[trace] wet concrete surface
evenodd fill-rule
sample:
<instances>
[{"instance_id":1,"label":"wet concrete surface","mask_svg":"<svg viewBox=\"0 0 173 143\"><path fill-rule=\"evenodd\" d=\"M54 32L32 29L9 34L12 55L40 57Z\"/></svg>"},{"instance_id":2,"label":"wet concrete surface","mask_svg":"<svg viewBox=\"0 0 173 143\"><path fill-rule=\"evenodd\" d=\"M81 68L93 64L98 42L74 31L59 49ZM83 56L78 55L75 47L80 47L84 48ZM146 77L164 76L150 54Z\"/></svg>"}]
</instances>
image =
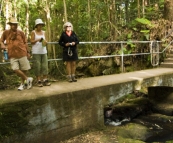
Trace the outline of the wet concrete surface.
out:
<instances>
[{"instance_id":1,"label":"wet concrete surface","mask_svg":"<svg viewBox=\"0 0 173 143\"><path fill-rule=\"evenodd\" d=\"M143 141L148 142L164 142L168 141L173 140L173 117L164 116L163 114L154 114L153 112L153 114L145 116L140 116L133 120L132 123L139 124L145 126L150 131L147 131L151 134L147 136L146 137ZM165 119L166 118L168 119Z\"/></svg>"},{"instance_id":2,"label":"wet concrete surface","mask_svg":"<svg viewBox=\"0 0 173 143\"><path fill-rule=\"evenodd\" d=\"M124 138L124 142L128 141L125 139L129 139L138 140L144 142L151 143L155 142L160 143L164 143L169 141L173 142L173 115L167 113L173 112L172 99L173 101L173 87L152 87L154 90L154 92L150 92L155 95L150 95L140 94L143 96L139 97L135 97L131 99L127 99L124 102L112 105L112 106L105 108L105 124L109 126L116 126L118 127L114 129L117 130L117 136L122 136L120 137ZM125 120L123 119L128 119L130 120L126 120L120 124L114 124L119 122ZM160 97L162 99L164 96L164 100L157 99ZM109 120L111 122L106 122ZM162 90L162 92L159 91Z\"/></svg>"}]
</instances>

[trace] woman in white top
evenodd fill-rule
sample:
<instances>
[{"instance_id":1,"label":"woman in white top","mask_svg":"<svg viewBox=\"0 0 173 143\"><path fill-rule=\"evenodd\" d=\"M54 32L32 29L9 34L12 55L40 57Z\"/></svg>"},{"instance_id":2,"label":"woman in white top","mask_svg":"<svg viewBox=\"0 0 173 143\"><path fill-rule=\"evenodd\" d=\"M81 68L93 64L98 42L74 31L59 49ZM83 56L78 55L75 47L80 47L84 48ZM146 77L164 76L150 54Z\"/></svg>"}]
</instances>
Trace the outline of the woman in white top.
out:
<instances>
[{"instance_id":1,"label":"woman in white top","mask_svg":"<svg viewBox=\"0 0 173 143\"><path fill-rule=\"evenodd\" d=\"M37 78L37 83L39 87L45 86L49 86L51 85L47 78L48 74L48 65L47 54L47 50L46 45L47 43L45 35L45 31L42 30L42 27L45 25L41 19L36 19L35 22L35 30L32 31L31 34L32 53L33 59L33 65L35 74Z\"/></svg>"}]
</instances>

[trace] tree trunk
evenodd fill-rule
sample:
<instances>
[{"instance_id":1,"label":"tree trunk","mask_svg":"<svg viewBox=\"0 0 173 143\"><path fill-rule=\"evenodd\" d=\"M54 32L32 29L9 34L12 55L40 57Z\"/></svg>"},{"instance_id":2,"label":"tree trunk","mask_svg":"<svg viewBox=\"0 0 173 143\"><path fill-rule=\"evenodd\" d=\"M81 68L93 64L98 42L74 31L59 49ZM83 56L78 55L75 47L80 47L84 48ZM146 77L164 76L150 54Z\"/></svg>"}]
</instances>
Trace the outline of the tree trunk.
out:
<instances>
[{"instance_id":1,"label":"tree trunk","mask_svg":"<svg viewBox=\"0 0 173 143\"><path fill-rule=\"evenodd\" d=\"M88 0L87 7L89 19L91 20L91 6L90 8L91 4L90 0ZM91 41L92 41L91 30L92 32L92 27L90 21L88 24L89 30L88 35L88 39Z\"/></svg>"},{"instance_id":2,"label":"tree trunk","mask_svg":"<svg viewBox=\"0 0 173 143\"><path fill-rule=\"evenodd\" d=\"M166 20L173 21L173 0L165 0L164 7L164 17Z\"/></svg>"},{"instance_id":3,"label":"tree trunk","mask_svg":"<svg viewBox=\"0 0 173 143\"><path fill-rule=\"evenodd\" d=\"M8 0L7 0L5 5L6 9L6 15L5 13L6 22L7 24L7 22L9 19L9 5L7 4L9 4ZM6 29L10 28L8 27L10 26L6 24L5 28Z\"/></svg>"},{"instance_id":4,"label":"tree trunk","mask_svg":"<svg viewBox=\"0 0 173 143\"><path fill-rule=\"evenodd\" d=\"M50 23L50 19L51 15L50 17L51 13L50 15L50 9L49 5L50 1L48 0L45 2L45 10L44 8L46 23L46 35L45 35L48 42L51 41L51 29L50 26L51 28ZM48 53L48 57L52 57L52 51L51 46L49 43L47 46Z\"/></svg>"},{"instance_id":5,"label":"tree trunk","mask_svg":"<svg viewBox=\"0 0 173 143\"><path fill-rule=\"evenodd\" d=\"M25 26L26 30L25 28L25 34L28 40L29 30L29 0L27 0L26 3L26 19Z\"/></svg>"},{"instance_id":6,"label":"tree trunk","mask_svg":"<svg viewBox=\"0 0 173 143\"><path fill-rule=\"evenodd\" d=\"M145 0L142 0L142 14L144 18L145 15Z\"/></svg>"},{"instance_id":7,"label":"tree trunk","mask_svg":"<svg viewBox=\"0 0 173 143\"><path fill-rule=\"evenodd\" d=\"M129 21L129 10L128 9L129 5L129 1L125 1L125 26Z\"/></svg>"},{"instance_id":8,"label":"tree trunk","mask_svg":"<svg viewBox=\"0 0 173 143\"><path fill-rule=\"evenodd\" d=\"M140 1L138 0L137 6L138 8L138 18L140 18Z\"/></svg>"},{"instance_id":9,"label":"tree trunk","mask_svg":"<svg viewBox=\"0 0 173 143\"><path fill-rule=\"evenodd\" d=\"M13 1L14 13L14 17L17 18L17 1L15 0Z\"/></svg>"},{"instance_id":10,"label":"tree trunk","mask_svg":"<svg viewBox=\"0 0 173 143\"><path fill-rule=\"evenodd\" d=\"M63 0L64 6L64 14L65 22L69 21L68 20L67 17L67 13L66 2L67 1Z\"/></svg>"},{"instance_id":11,"label":"tree trunk","mask_svg":"<svg viewBox=\"0 0 173 143\"><path fill-rule=\"evenodd\" d=\"M112 4L110 6L110 21L111 27L110 25L111 29L110 28L111 33L110 31L111 36L111 40L115 40L117 36L116 35L117 31L116 33L116 25L115 27L116 23L116 6L115 8L116 4L115 6L115 0L112 0L111 2ZM123 17L124 16L124 12L122 12ZM124 20L123 23L124 25Z\"/></svg>"}]
</instances>

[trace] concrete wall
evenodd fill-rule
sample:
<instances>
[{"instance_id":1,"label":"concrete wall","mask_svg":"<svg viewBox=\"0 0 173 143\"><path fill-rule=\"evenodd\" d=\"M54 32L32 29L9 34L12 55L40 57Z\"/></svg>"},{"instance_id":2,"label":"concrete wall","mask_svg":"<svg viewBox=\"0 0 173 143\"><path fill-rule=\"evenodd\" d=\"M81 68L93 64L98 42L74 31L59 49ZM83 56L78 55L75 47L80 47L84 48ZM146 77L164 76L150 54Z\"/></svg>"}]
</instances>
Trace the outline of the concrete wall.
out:
<instances>
[{"instance_id":1,"label":"concrete wall","mask_svg":"<svg viewBox=\"0 0 173 143\"><path fill-rule=\"evenodd\" d=\"M1 131L0 142L5 143L57 143L62 140L70 138L83 132L90 128L104 125L104 107L109 104L113 103L119 98L130 93L134 90L139 90L142 88L146 89L149 86L158 86L163 85L168 86L172 86L173 76L172 72L155 76L144 77L130 76L122 82L118 81L114 83L107 84L103 84L99 86L94 86L89 88L74 90L66 93L50 92L50 96L44 96L37 98L29 98L18 101L12 102L3 102L0 106L0 127ZM109 78L113 80L113 76L107 76L107 78L103 76L104 80ZM1 95L5 96L5 92L0 92ZM122 76L125 77L127 74Z\"/></svg>"}]
</instances>

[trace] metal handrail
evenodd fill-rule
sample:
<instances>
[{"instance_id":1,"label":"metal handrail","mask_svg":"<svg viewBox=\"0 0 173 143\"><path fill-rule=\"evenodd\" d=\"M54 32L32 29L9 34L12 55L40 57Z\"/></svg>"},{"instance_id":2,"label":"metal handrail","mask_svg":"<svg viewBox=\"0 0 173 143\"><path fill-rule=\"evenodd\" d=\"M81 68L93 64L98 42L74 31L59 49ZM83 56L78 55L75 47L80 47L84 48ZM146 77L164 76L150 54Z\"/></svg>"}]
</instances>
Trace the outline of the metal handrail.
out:
<instances>
[{"instance_id":1,"label":"metal handrail","mask_svg":"<svg viewBox=\"0 0 173 143\"><path fill-rule=\"evenodd\" d=\"M128 56L143 55L156 54L160 54L166 51L166 49L168 49L171 44L172 44L173 40L162 50L164 51L158 52L160 51L154 52L151 53L152 49L151 50L149 53L138 53L128 54L124 54L123 49L123 44L126 44L130 42L131 43L147 43L151 44L153 41L101 41L103 42L98 41L88 42L79 42L79 44L121 44L121 52L122 50L121 54L110 55L100 56L95 56L83 57L79 57L79 59L88 59L101 58L116 57L121 57L121 64L122 72L124 68L123 65L123 57ZM61 58L57 59L48 59L48 61L59 61L63 59ZM49 42L46 44L58 44L58 42ZM9 64L9 62L3 62L5 63L0 63L0 65L3 64ZM162 41L156 41L154 42L160 43L164 41ZM154 66L158 65L157 63L156 65L152 65ZM28 44L30 44L29 42Z\"/></svg>"},{"instance_id":2,"label":"metal handrail","mask_svg":"<svg viewBox=\"0 0 173 143\"><path fill-rule=\"evenodd\" d=\"M150 43L150 45L152 45L153 42L153 41L104 41L102 42L96 41L94 42L79 42L79 44L121 44L121 49L122 53L119 55L115 54L115 55L97 56L83 57L79 57L79 59L89 59L100 58L115 57L121 57L121 70L123 73L124 69L124 61L123 57L127 56L142 55L148 55L150 54L151 56L151 63L153 66L157 66L159 63L159 54L163 53L167 48L171 45L172 41L168 44L162 52L159 52L159 47L157 49L156 53L155 51L153 52L152 46L151 47L150 53L143 53L128 54L124 54L123 49L123 44L126 44L130 42L131 43ZM153 54L157 54L157 60L155 64L153 62ZM156 42L157 42L157 47L158 45L159 46L158 43L162 43L164 41L154 41ZM58 44L58 42L49 42L49 44ZM63 60L61 59L49 59L49 61L59 60ZM152 50L152 54L151 52Z\"/></svg>"},{"instance_id":3,"label":"metal handrail","mask_svg":"<svg viewBox=\"0 0 173 143\"><path fill-rule=\"evenodd\" d=\"M163 53L173 42L173 40L171 41L170 42L161 53Z\"/></svg>"}]
</instances>

